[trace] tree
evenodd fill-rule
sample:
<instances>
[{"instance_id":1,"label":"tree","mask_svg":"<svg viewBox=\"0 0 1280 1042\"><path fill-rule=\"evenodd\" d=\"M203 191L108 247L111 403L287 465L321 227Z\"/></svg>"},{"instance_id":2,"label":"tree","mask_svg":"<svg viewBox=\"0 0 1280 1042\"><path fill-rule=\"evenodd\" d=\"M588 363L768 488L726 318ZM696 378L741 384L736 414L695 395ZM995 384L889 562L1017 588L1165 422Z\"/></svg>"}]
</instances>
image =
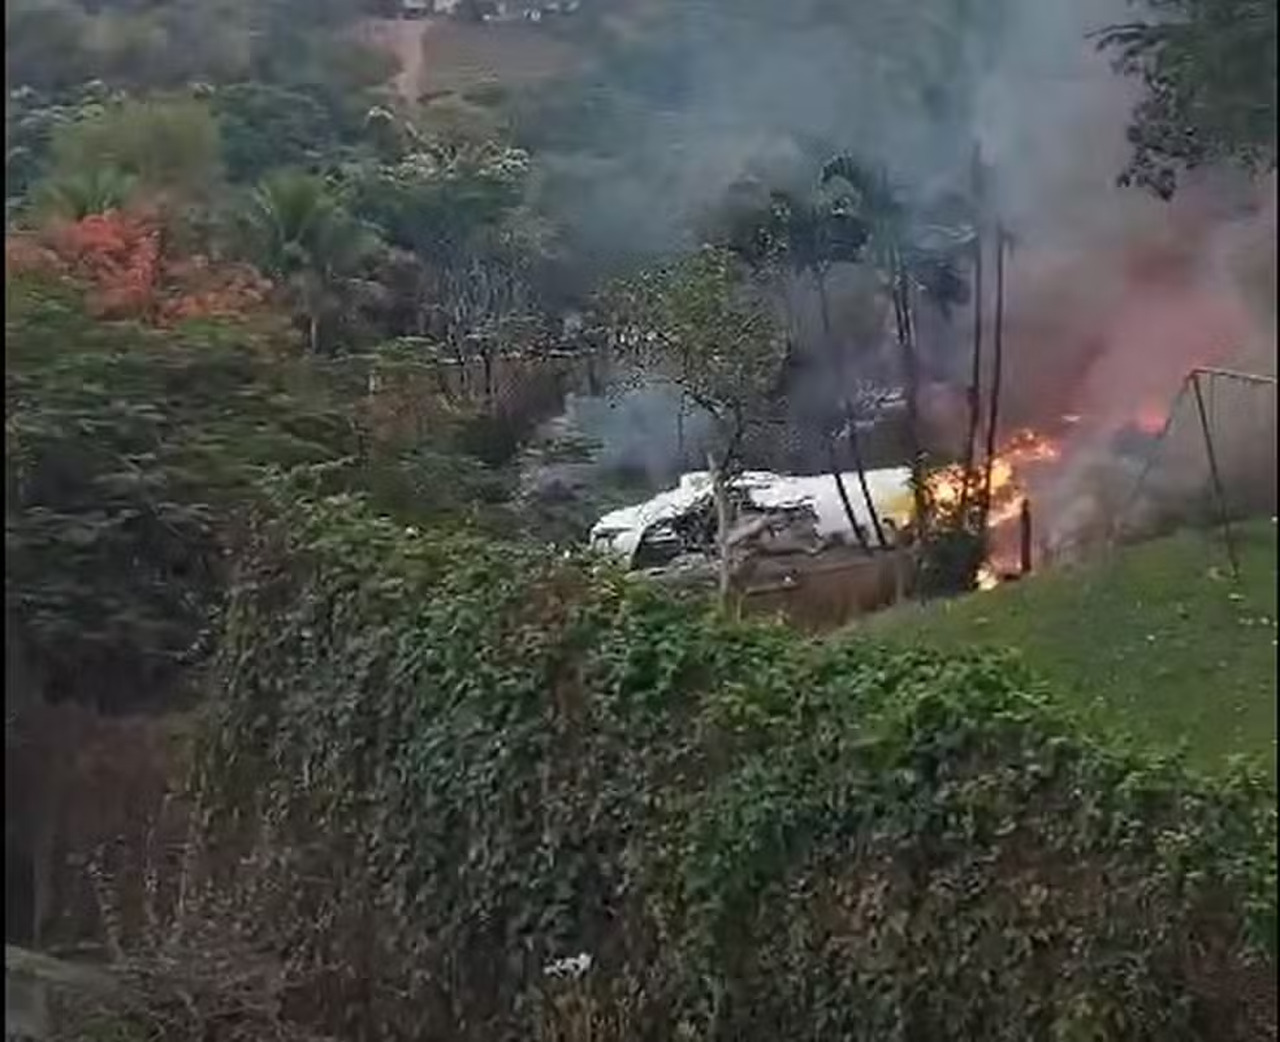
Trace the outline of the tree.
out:
<instances>
[{"instance_id":1,"label":"tree","mask_svg":"<svg viewBox=\"0 0 1280 1042\"><path fill-rule=\"evenodd\" d=\"M962 459L963 484L958 507L958 514L962 524L967 519L974 483L972 479L976 459L977 441L981 419L981 397L983 326L985 302L984 291L984 237L986 214L986 181L979 148L975 146L970 168L970 209L973 227L973 322L969 384L966 389L967 423Z\"/></svg>"},{"instance_id":2,"label":"tree","mask_svg":"<svg viewBox=\"0 0 1280 1042\"><path fill-rule=\"evenodd\" d=\"M707 247L676 262L650 270L616 288L606 299L606 314L616 352L639 373L665 377L711 418L715 443L707 455L716 499L721 598L727 597L732 576L729 539L732 520L728 491L729 480L741 462L741 448L749 429L773 419L775 396L787 355L786 337L764 292L745 265L725 249Z\"/></svg>"},{"instance_id":3,"label":"tree","mask_svg":"<svg viewBox=\"0 0 1280 1042\"><path fill-rule=\"evenodd\" d=\"M253 81L217 88L208 99L219 123L228 179L235 183L255 183L274 168L311 168L343 154L340 137L329 112L310 92Z\"/></svg>"},{"instance_id":4,"label":"tree","mask_svg":"<svg viewBox=\"0 0 1280 1042\"><path fill-rule=\"evenodd\" d=\"M123 209L136 195L138 184L137 178L115 167L91 167L84 170L48 179L40 185L35 202L36 210L55 217L77 221L92 215L100 215Z\"/></svg>"},{"instance_id":5,"label":"tree","mask_svg":"<svg viewBox=\"0 0 1280 1042\"><path fill-rule=\"evenodd\" d=\"M130 178L151 205L179 207L205 201L221 176L221 140L217 121L207 103L191 97L159 97L150 99L110 101L73 122L57 126L52 137L50 179L56 182L89 176L117 175Z\"/></svg>"},{"instance_id":6,"label":"tree","mask_svg":"<svg viewBox=\"0 0 1280 1042\"><path fill-rule=\"evenodd\" d=\"M992 372L987 428L987 437L980 509L979 531L985 531L991 508L994 470L999 433L1000 405L1003 381L1004 347L1003 337L1005 302L1005 266L1011 240L1002 223L997 223L995 229L996 262L995 267L995 305ZM966 485L969 478L966 474Z\"/></svg>"},{"instance_id":7,"label":"tree","mask_svg":"<svg viewBox=\"0 0 1280 1042\"><path fill-rule=\"evenodd\" d=\"M226 520L246 501L255 466L330 459L348 444L347 423L334 412L321 416L288 391L269 354L258 349L246 326L222 335L211 325L159 332L126 322L96 322L73 287L14 271L7 285L6 334L6 603L51 685L50 696L97 703L112 711L173 696L188 667L209 651L209 627L225 578Z\"/></svg>"},{"instance_id":8,"label":"tree","mask_svg":"<svg viewBox=\"0 0 1280 1042\"><path fill-rule=\"evenodd\" d=\"M445 416L428 439L384 435L368 406L364 373L346 383L339 368L307 365L279 350L275 328L245 321L239 313L156 329L129 321L98 322L75 283L9 265L6 283L6 606L54 699L66 698L121 712L189 693L190 669L212 649L210 628L229 579L228 552L245 510L259 504L259 480L267 468L321 465L329 487L368 492L384 513L420 524L430 517L466 515L480 498L494 499L493 478L461 450ZM416 384L419 409L431 391Z\"/></svg>"},{"instance_id":9,"label":"tree","mask_svg":"<svg viewBox=\"0 0 1280 1042\"><path fill-rule=\"evenodd\" d=\"M828 161L822 170L821 183L830 187L844 186L845 191L832 206L848 220L855 221L864 228L862 259L880 273L893 310L895 337L902 355L917 533L920 538L931 523L926 468L920 425L921 374L914 318L917 297L922 296L933 302L946 316L952 307L968 299L968 287L959 271L957 253L967 245L972 234L968 228L944 226L928 219L933 206L914 206L891 181L887 169L870 167L851 155L840 155Z\"/></svg>"},{"instance_id":10,"label":"tree","mask_svg":"<svg viewBox=\"0 0 1280 1042\"><path fill-rule=\"evenodd\" d=\"M34 231L10 236L6 238L6 259L11 275L39 273L78 284L85 293L85 305L95 317L134 320L150 325L168 326L194 318L229 316L245 319L262 317L267 287L257 272L243 265L211 261L203 255L178 256L172 251L173 239L164 237L153 214L113 209L87 214L76 220L56 219Z\"/></svg>"},{"instance_id":11,"label":"tree","mask_svg":"<svg viewBox=\"0 0 1280 1042\"><path fill-rule=\"evenodd\" d=\"M30 192L49 172L53 140L59 128L100 116L108 105L120 103L124 96L113 92L102 81L88 81L74 89L51 95L26 86L12 89L5 98L6 191L11 211L20 212L29 201ZM80 179L90 176L89 170L73 170L58 171L57 178Z\"/></svg>"},{"instance_id":12,"label":"tree","mask_svg":"<svg viewBox=\"0 0 1280 1042\"><path fill-rule=\"evenodd\" d=\"M720 238L761 277L777 279L783 283L779 294L787 321L788 337L797 336L788 282L792 277L811 277L818 296L824 351L830 360L834 382L842 395L847 384L843 353L833 335L827 286L830 269L835 263L859 261L865 238L864 228L831 207L826 197L810 199L777 188L759 200L749 184L738 184L730 193L727 210L721 217ZM859 435L849 402L842 397L838 409L847 435L861 491L879 545L887 545L880 519L869 489ZM868 538L857 520L840 469L834 446L829 445L830 472L851 528L863 549L870 552Z\"/></svg>"},{"instance_id":13,"label":"tree","mask_svg":"<svg viewBox=\"0 0 1280 1042\"><path fill-rule=\"evenodd\" d=\"M1134 109L1128 136L1133 149L1129 163L1119 177L1119 183L1140 185L1167 199L1175 192L1179 172L1223 161L1239 164L1250 170L1274 169L1276 158L1277 36L1277 6L1274 0L1144 0L1148 18L1111 26L1096 36L1099 47L1112 53L1117 70L1142 80L1145 93Z\"/></svg>"},{"instance_id":14,"label":"tree","mask_svg":"<svg viewBox=\"0 0 1280 1042\"><path fill-rule=\"evenodd\" d=\"M397 162L356 169L347 186L351 207L358 216L382 227L389 243L411 259L412 283L407 292L414 312L411 327L395 332L435 338L462 364L477 345L488 368L493 353L532 318L531 285L550 250L553 229L525 203L531 164L525 152L491 142L481 145L427 147L423 145Z\"/></svg>"},{"instance_id":15,"label":"tree","mask_svg":"<svg viewBox=\"0 0 1280 1042\"><path fill-rule=\"evenodd\" d=\"M285 170L267 177L253 192L244 214L250 253L259 269L283 288L305 326L308 346L314 356L327 348L326 328L364 282L359 275L380 247L380 241L369 226L355 219L341 204L320 177Z\"/></svg>"}]
</instances>

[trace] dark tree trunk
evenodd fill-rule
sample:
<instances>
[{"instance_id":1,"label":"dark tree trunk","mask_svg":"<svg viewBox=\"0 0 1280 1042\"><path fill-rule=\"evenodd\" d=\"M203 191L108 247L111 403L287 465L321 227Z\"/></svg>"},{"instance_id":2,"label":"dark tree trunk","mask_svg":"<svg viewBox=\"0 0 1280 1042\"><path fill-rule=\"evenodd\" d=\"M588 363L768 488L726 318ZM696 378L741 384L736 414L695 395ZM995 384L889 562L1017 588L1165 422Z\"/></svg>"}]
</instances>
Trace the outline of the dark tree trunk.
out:
<instances>
[{"instance_id":1,"label":"dark tree trunk","mask_svg":"<svg viewBox=\"0 0 1280 1042\"><path fill-rule=\"evenodd\" d=\"M868 554L872 553L865 531L857 521L839 466L836 452L833 444L828 442L829 465L841 502L854 535L860 547ZM863 483L865 496L865 480L859 471L860 477Z\"/></svg>"},{"instance_id":2,"label":"dark tree trunk","mask_svg":"<svg viewBox=\"0 0 1280 1042\"><path fill-rule=\"evenodd\" d=\"M972 489L981 409L981 358L983 334L984 282L984 262L982 228L980 223L976 227L974 266L974 313L970 376L967 392L968 418L963 463L963 483L959 508L961 523L965 521Z\"/></svg>"},{"instance_id":3,"label":"dark tree trunk","mask_svg":"<svg viewBox=\"0 0 1280 1042\"><path fill-rule=\"evenodd\" d=\"M847 428L847 437L861 491L868 508L871 523L880 547L885 548L888 544L881 521L871 495L866 474L865 461L862 452L854 414L846 399L844 409ZM843 479L837 478L839 484Z\"/></svg>"},{"instance_id":4,"label":"dark tree trunk","mask_svg":"<svg viewBox=\"0 0 1280 1042\"><path fill-rule=\"evenodd\" d=\"M1019 554L1020 566L1020 574L1026 575L1031 573L1033 565L1032 515L1030 501L1024 497L1021 505L1019 518L1020 526Z\"/></svg>"},{"instance_id":5,"label":"dark tree trunk","mask_svg":"<svg viewBox=\"0 0 1280 1042\"><path fill-rule=\"evenodd\" d=\"M993 465L997 446L1003 363L1003 332L1005 277L1005 233L1002 225L996 224L996 271L995 312L993 338L993 359L992 382L989 408L982 504L982 527L985 529L991 506Z\"/></svg>"},{"instance_id":6,"label":"dark tree trunk","mask_svg":"<svg viewBox=\"0 0 1280 1042\"><path fill-rule=\"evenodd\" d=\"M907 421L911 466L911 478L918 536L927 528L928 501L926 494L924 456L921 442L919 405L920 385L919 361L915 348L911 319L909 286L901 258L895 254L893 262L893 296L899 344L903 358Z\"/></svg>"},{"instance_id":7,"label":"dark tree trunk","mask_svg":"<svg viewBox=\"0 0 1280 1042\"><path fill-rule=\"evenodd\" d=\"M486 346L481 353L484 387L484 395L486 404L491 404L495 396L494 371L494 351L492 347Z\"/></svg>"},{"instance_id":8,"label":"dark tree trunk","mask_svg":"<svg viewBox=\"0 0 1280 1042\"><path fill-rule=\"evenodd\" d=\"M886 547L887 543L878 513L870 492L853 413L845 396L843 358L833 339L825 272L815 268L814 277L818 294L824 339L839 386L841 409L848 433L848 438L861 492L880 548ZM830 470L850 526L861 547L867 552L871 552L865 533L857 521L843 479L834 445L829 443L828 450Z\"/></svg>"}]
</instances>

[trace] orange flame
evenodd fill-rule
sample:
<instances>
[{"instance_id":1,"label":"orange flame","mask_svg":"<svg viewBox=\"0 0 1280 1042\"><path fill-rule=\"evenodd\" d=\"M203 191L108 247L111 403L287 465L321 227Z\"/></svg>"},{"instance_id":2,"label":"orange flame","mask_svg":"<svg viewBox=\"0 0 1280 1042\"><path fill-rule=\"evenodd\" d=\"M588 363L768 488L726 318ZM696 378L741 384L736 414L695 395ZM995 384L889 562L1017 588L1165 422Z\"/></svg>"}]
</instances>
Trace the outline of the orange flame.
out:
<instances>
[{"instance_id":1,"label":"orange flame","mask_svg":"<svg viewBox=\"0 0 1280 1042\"><path fill-rule=\"evenodd\" d=\"M1017 520L1027 493L1026 476L1030 468L1059 461L1062 447L1053 439L1028 429L1019 431L1010 437L996 454L991 465L990 476L991 498L988 520L989 530L998 530ZM965 493L965 477L962 466L956 465L934 472L929 478L929 489L934 503L944 509L957 507ZM996 558L1001 540L996 537L997 549L979 571L978 582L979 589L990 589L999 583L999 574L1002 569ZM976 468L969 478L970 483L968 499L972 503L981 495L986 476L983 468Z\"/></svg>"},{"instance_id":2,"label":"orange flame","mask_svg":"<svg viewBox=\"0 0 1280 1042\"><path fill-rule=\"evenodd\" d=\"M1026 490L1019 478L1019 473L1030 466L1058 461L1062 452L1056 441L1030 430L1021 430L1014 434L997 453L991 465L991 524L998 525L1016 516ZM962 467L955 465L938 470L930 477L929 486L933 501L944 508L958 505L965 493L965 478ZM970 498L980 491L986 475L978 467L970 477Z\"/></svg>"},{"instance_id":3,"label":"orange flame","mask_svg":"<svg viewBox=\"0 0 1280 1042\"><path fill-rule=\"evenodd\" d=\"M978 589L989 589L999 584L999 575L1008 569L1014 541L1009 526L1016 524L1029 490L1029 479L1038 468L1054 464L1062 458L1064 448L1058 440L1031 429L1022 429L1010 436L995 454L990 471L990 501L987 522L992 547L990 556L978 573ZM963 498L972 503L980 499L986 479L985 469L979 465L968 477L969 487L966 497L966 477L961 466L955 465L938 470L929 476L929 490L934 504L944 510L957 508ZM1140 404L1126 422L1146 433L1157 434L1163 430L1167 419L1167 405L1148 401ZM1095 426L1096 420L1081 414L1067 414L1060 418L1066 429Z\"/></svg>"}]
</instances>

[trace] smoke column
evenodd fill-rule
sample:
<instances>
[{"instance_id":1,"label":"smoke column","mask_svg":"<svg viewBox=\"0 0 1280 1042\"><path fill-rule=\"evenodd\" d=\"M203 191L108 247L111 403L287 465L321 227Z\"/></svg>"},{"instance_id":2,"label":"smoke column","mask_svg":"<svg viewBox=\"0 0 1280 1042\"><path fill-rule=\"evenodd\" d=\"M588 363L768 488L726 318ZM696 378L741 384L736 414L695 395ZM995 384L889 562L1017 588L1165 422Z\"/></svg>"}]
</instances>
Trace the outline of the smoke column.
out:
<instances>
[{"instance_id":1,"label":"smoke column","mask_svg":"<svg viewBox=\"0 0 1280 1042\"><path fill-rule=\"evenodd\" d=\"M606 258L688 248L701 216L743 175L785 185L812 177L823 151L847 150L888 164L906 186L921 191L965 185L974 141L994 170L994 205L1018 240L1009 268L1004 415L1009 425L1053 429L1064 414L1079 415L1076 439L1090 439L1137 416L1162 410L1191 366L1246 358L1251 368L1274 367L1274 179L1259 187L1221 172L1190 179L1169 205L1114 183L1128 152L1124 133L1138 85L1117 75L1086 34L1133 15L1124 0L1034 0L978 5L956 0L921 0L916 4L833 5L830 25L813 18L814 4L691 4L681 45L662 68L663 84L643 83L595 157L561 156L564 215L588 255ZM961 313L947 326L932 329L943 378L960 376L967 366L970 321ZM609 440L648 435L616 423L601 433ZM652 456L640 446L621 455Z\"/></svg>"}]
</instances>

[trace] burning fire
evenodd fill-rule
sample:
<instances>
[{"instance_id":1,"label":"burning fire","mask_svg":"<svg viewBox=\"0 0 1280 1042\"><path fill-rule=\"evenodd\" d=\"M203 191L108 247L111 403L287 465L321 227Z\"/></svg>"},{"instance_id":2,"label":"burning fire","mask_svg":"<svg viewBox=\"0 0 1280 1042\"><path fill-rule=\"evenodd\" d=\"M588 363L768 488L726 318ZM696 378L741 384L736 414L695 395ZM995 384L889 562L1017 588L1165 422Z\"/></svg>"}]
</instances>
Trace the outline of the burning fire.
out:
<instances>
[{"instance_id":1,"label":"burning fire","mask_svg":"<svg viewBox=\"0 0 1280 1042\"><path fill-rule=\"evenodd\" d=\"M1000 579L998 574L990 564L984 564L978 568L976 579L976 583L978 590L985 591L993 589L1000 584Z\"/></svg>"},{"instance_id":2,"label":"burning fire","mask_svg":"<svg viewBox=\"0 0 1280 1042\"><path fill-rule=\"evenodd\" d=\"M1028 491L1025 481L1028 471L1036 466L1057 462L1061 456L1061 445L1055 440L1029 429L1023 429L1011 436L994 456L990 472L991 499L987 525L994 536L992 557L978 570L979 589L989 589L998 584L1000 571L1007 570L1003 549L1008 540L1000 538L999 531L1017 520ZM930 478L929 488L934 504L945 509L958 507L963 500L976 503L982 494L986 477L984 468L979 467L970 475L967 498L963 468L956 465L935 472Z\"/></svg>"},{"instance_id":3,"label":"burning fire","mask_svg":"<svg viewBox=\"0 0 1280 1042\"><path fill-rule=\"evenodd\" d=\"M991 508L989 519L991 526L998 526L1017 517L1026 490L1019 478L1020 473L1030 466L1058 461L1061 453L1059 443L1027 428L1015 433L996 454L991 467ZM934 503L944 508L958 506L965 495L965 478L962 467L956 465L936 471L930 478L930 490ZM981 494L986 475L980 466L970 478L969 501L973 501Z\"/></svg>"},{"instance_id":4,"label":"burning fire","mask_svg":"<svg viewBox=\"0 0 1280 1042\"><path fill-rule=\"evenodd\" d=\"M1031 429L1021 429L1009 437L996 453L991 466L990 485L991 495L987 520L990 555L977 574L978 589L989 589L999 584L1001 575L1016 570L1020 564L1018 520L1038 469L1061 462L1064 454L1064 441ZM1074 439L1079 428L1096 429L1101 432L1127 427L1151 435L1159 435L1166 427L1169 406L1148 400L1142 402L1122 419L1107 419L1084 414L1067 414L1060 418L1063 438ZM929 486L933 502L944 510L958 508L962 500L975 504L980 501L986 476L982 465L975 467L966 496L964 469L957 465L938 470L929 478Z\"/></svg>"}]
</instances>

